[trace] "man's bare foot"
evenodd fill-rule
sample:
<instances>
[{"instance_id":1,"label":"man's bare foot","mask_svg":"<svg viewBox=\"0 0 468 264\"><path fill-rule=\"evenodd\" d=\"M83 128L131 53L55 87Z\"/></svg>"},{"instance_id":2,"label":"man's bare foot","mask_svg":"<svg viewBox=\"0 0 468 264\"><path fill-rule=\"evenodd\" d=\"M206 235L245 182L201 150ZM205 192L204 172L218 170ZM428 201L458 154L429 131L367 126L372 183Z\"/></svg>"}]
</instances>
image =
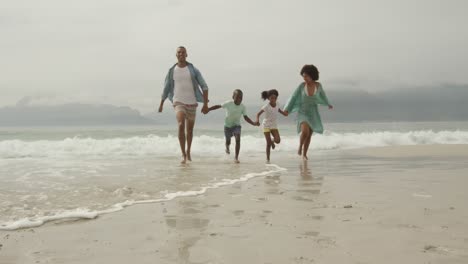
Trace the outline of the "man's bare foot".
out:
<instances>
[{"instance_id":1,"label":"man's bare foot","mask_svg":"<svg viewBox=\"0 0 468 264\"><path fill-rule=\"evenodd\" d=\"M304 161L308 160L308 157L305 155L303 155L302 158Z\"/></svg>"},{"instance_id":2,"label":"man's bare foot","mask_svg":"<svg viewBox=\"0 0 468 264\"><path fill-rule=\"evenodd\" d=\"M241 162L237 159L234 159L234 163L238 163L237 164Z\"/></svg>"},{"instance_id":3,"label":"man's bare foot","mask_svg":"<svg viewBox=\"0 0 468 264\"><path fill-rule=\"evenodd\" d=\"M275 149L275 143L273 141L271 144L271 148L274 149Z\"/></svg>"},{"instance_id":4,"label":"man's bare foot","mask_svg":"<svg viewBox=\"0 0 468 264\"><path fill-rule=\"evenodd\" d=\"M266 161L266 164L270 164L270 160L268 158Z\"/></svg>"},{"instance_id":5,"label":"man's bare foot","mask_svg":"<svg viewBox=\"0 0 468 264\"><path fill-rule=\"evenodd\" d=\"M226 154L230 154L230 150L228 146L227 145L225 150Z\"/></svg>"},{"instance_id":6,"label":"man's bare foot","mask_svg":"<svg viewBox=\"0 0 468 264\"><path fill-rule=\"evenodd\" d=\"M302 148L299 148L298 153L299 156L302 156Z\"/></svg>"},{"instance_id":7,"label":"man's bare foot","mask_svg":"<svg viewBox=\"0 0 468 264\"><path fill-rule=\"evenodd\" d=\"M189 153L187 153L187 159L188 161L192 161L191 156L191 154Z\"/></svg>"},{"instance_id":8,"label":"man's bare foot","mask_svg":"<svg viewBox=\"0 0 468 264\"><path fill-rule=\"evenodd\" d=\"M187 159L185 158L187 157L182 157L181 161L179 162L182 164L186 164Z\"/></svg>"}]
</instances>

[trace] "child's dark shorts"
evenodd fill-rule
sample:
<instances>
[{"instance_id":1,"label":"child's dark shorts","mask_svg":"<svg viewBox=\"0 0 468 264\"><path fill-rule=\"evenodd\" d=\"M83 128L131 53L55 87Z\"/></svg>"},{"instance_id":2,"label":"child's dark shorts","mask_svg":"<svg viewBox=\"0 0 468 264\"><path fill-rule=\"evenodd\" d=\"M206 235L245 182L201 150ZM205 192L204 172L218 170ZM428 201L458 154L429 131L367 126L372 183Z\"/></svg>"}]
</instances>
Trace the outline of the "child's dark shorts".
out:
<instances>
[{"instance_id":1,"label":"child's dark shorts","mask_svg":"<svg viewBox=\"0 0 468 264\"><path fill-rule=\"evenodd\" d=\"M233 136L237 134L238 135L242 134L241 133L241 126L239 125L231 127L224 127L224 132L226 139L230 139Z\"/></svg>"}]
</instances>

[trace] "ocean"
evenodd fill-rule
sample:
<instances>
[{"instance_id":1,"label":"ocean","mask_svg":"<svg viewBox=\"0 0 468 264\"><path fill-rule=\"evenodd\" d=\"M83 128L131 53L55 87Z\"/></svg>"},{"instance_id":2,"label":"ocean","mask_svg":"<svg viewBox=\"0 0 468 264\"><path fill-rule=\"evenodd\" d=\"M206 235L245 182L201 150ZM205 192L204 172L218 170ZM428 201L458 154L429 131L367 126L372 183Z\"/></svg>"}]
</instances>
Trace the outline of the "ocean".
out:
<instances>
[{"instance_id":1,"label":"ocean","mask_svg":"<svg viewBox=\"0 0 468 264\"><path fill-rule=\"evenodd\" d=\"M244 124L242 134L240 164L234 164L232 155L224 154L223 126L205 125L195 128L192 150L192 162L181 166L177 134L175 126L110 127L0 127L0 230L12 230L29 227L37 227L47 222L85 218L94 218L101 214L112 213L134 204L164 202L183 196L200 195L212 189L247 181L251 178L277 174L286 170L282 164L297 159L298 137L294 126L288 125L280 128L282 141L271 154L271 164L265 164L265 140L260 128ZM468 144L468 122L418 122L406 123L325 123L326 129L324 135L313 135L309 155L315 169L323 170L332 168L331 157L343 150L387 146L445 144ZM231 153L235 150L233 141Z\"/></svg>"}]
</instances>

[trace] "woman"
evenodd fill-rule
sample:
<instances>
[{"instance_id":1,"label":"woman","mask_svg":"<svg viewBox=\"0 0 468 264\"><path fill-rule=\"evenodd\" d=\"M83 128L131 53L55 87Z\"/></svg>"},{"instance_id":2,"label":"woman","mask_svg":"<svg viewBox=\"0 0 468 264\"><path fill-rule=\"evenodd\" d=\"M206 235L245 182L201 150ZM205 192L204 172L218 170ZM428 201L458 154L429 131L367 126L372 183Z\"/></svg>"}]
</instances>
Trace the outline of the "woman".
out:
<instances>
[{"instance_id":1,"label":"woman","mask_svg":"<svg viewBox=\"0 0 468 264\"><path fill-rule=\"evenodd\" d=\"M313 65L306 65L301 69L300 73L304 80L296 89L293 94L289 99L284 108L284 112L287 114L295 112L298 112L297 121L297 132L300 133L300 143L298 153L298 155L302 156L304 160L308 160L307 153L313 132L323 134L323 127L318 109L318 105L327 105L329 109L333 109L333 107L328 101L328 99L322 87L321 83L317 82L319 78L319 73L317 68Z\"/></svg>"}]
</instances>

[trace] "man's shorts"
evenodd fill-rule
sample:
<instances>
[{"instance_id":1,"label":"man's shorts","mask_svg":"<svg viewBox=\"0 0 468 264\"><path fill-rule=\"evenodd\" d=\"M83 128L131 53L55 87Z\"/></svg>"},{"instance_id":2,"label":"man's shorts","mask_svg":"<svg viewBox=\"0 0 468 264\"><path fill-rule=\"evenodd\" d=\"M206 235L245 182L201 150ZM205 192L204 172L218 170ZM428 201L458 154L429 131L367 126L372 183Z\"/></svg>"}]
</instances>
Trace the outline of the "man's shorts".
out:
<instances>
[{"instance_id":1,"label":"man's shorts","mask_svg":"<svg viewBox=\"0 0 468 264\"><path fill-rule=\"evenodd\" d=\"M196 116L197 104L193 105L189 105L177 102L173 105L176 113L181 112L185 113L185 117L187 120L194 121Z\"/></svg>"},{"instance_id":2,"label":"man's shorts","mask_svg":"<svg viewBox=\"0 0 468 264\"><path fill-rule=\"evenodd\" d=\"M231 127L224 127L224 132L226 139L230 139L233 136L237 134L238 135L242 134L241 133L241 126L239 125Z\"/></svg>"},{"instance_id":3,"label":"man's shorts","mask_svg":"<svg viewBox=\"0 0 468 264\"><path fill-rule=\"evenodd\" d=\"M264 128L263 131L265 133L270 133L270 132L275 130L278 131L278 129L276 128Z\"/></svg>"}]
</instances>

